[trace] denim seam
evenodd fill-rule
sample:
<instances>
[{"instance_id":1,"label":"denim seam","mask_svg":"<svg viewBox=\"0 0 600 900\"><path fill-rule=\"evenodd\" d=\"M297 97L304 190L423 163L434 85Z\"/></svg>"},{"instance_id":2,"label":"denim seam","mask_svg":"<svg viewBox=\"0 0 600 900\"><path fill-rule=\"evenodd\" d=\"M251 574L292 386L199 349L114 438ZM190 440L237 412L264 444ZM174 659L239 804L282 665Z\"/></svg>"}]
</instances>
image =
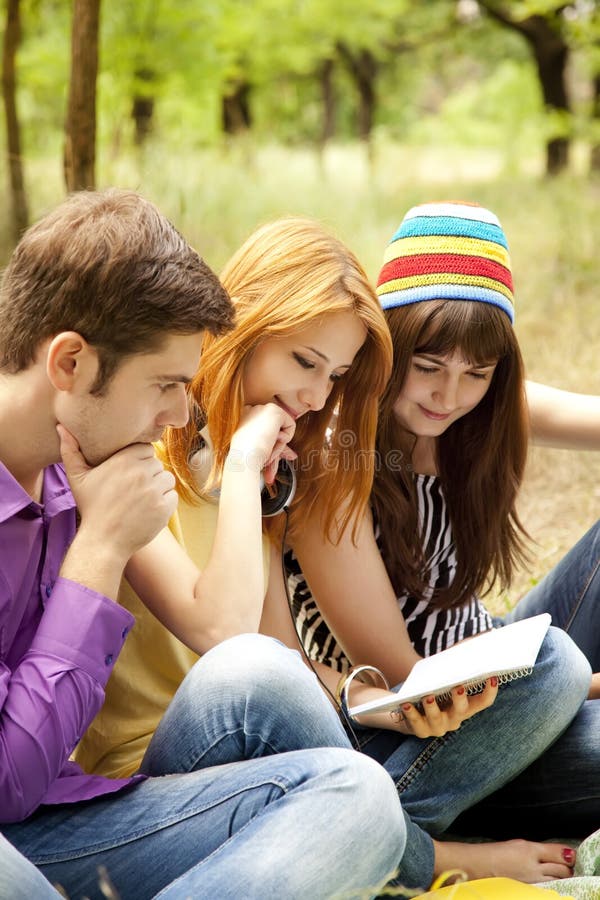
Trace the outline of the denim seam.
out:
<instances>
[{"instance_id":1,"label":"denim seam","mask_svg":"<svg viewBox=\"0 0 600 900\"><path fill-rule=\"evenodd\" d=\"M600 565L600 560L598 560L592 569L589 576L576 600L568 619L563 629L568 633L570 628L573 624L575 618L587 593Z\"/></svg>"},{"instance_id":2,"label":"denim seam","mask_svg":"<svg viewBox=\"0 0 600 900\"><path fill-rule=\"evenodd\" d=\"M452 733L448 732L446 735L436 738L428 743L406 771L396 782L396 787L399 792L406 790L424 769L439 749L452 738Z\"/></svg>"},{"instance_id":3,"label":"denim seam","mask_svg":"<svg viewBox=\"0 0 600 900\"><path fill-rule=\"evenodd\" d=\"M86 844L85 848L57 854L39 856L34 853L28 853L28 858L36 865L48 865L91 856L99 852L105 852L148 836L192 818L205 811L221 804L240 794L244 793L255 788L270 785L281 790L283 794L287 794L292 787L283 780L275 777L257 781L246 785L242 788L224 795L208 804L200 804L190 809L187 803L185 813L181 811L141 829L120 835L119 840L105 841L92 844Z\"/></svg>"}]
</instances>

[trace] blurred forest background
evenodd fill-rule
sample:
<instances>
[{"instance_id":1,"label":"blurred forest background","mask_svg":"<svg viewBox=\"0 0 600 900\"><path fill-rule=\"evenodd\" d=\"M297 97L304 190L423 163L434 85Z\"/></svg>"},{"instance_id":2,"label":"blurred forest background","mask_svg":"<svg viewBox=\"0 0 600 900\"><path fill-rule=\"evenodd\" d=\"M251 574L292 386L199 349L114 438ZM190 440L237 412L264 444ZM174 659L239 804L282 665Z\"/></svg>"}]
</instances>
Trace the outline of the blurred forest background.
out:
<instances>
[{"instance_id":1,"label":"blurred forest background","mask_svg":"<svg viewBox=\"0 0 600 900\"><path fill-rule=\"evenodd\" d=\"M0 263L4 263L23 229L74 189L112 185L134 188L157 203L216 270L258 224L285 213L302 213L321 219L350 245L375 280L386 243L406 210L415 203L433 199L467 199L490 206L501 218L511 246L517 297L517 326L530 378L572 390L600 394L600 0L367 0L49 0L3 0L3 158L6 199L0 211ZM520 575L510 598L497 597L499 611L540 577L598 515L600 496L600 454L536 449L532 453L520 509L535 541L531 566Z\"/></svg>"}]
</instances>

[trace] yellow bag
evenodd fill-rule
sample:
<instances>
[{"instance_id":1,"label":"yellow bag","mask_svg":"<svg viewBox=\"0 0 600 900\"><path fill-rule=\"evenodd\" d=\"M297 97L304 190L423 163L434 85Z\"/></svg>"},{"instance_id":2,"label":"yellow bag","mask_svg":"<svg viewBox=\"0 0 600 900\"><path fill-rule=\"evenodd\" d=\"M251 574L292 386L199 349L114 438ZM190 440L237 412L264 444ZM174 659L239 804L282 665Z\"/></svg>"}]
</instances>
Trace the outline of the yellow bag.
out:
<instances>
[{"instance_id":1,"label":"yellow bag","mask_svg":"<svg viewBox=\"0 0 600 900\"><path fill-rule=\"evenodd\" d=\"M500 877L491 877L463 882L435 889L417 896L412 900L551 900L551 898L562 898L562 900L576 900L571 896L559 895L556 891L545 889L508 878Z\"/></svg>"}]
</instances>

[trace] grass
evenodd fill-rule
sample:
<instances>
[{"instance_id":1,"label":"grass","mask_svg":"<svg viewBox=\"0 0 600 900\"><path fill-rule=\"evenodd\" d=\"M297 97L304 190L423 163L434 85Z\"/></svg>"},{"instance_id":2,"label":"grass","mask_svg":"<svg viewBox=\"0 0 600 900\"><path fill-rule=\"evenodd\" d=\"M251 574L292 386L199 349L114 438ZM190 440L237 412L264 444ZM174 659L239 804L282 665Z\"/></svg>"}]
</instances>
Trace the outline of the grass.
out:
<instances>
[{"instance_id":1,"label":"grass","mask_svg":"<svg viewBox=\"0 0 600 900\"><path fill-rule=\"evenodd\" d=\"M548 181L541 178L541 159L524 160L515 174L507 174L500 154L468 148L408 147L380 143L371 162L361 145L331 146L323 156L303 147L294 149L239 142L227 148L168 151L156 142L142 152L112 158L106 153L99 154L98 183L134 188L155 201L217 271L256 225L283 214L307 214L325 221L356 253L371 277L376 277L385 246L406 210L415 203L435 199L462 199L481 202L498 213L510 242L516 289L516 326L530 378L567 389L600 394L598 286L600 282L600 183L575 174ZM492 605L500 612L543 576L596 518L600 497L600 454L533 448L520 504L523 519L535 540L531 565L517 576L509 597L495 597ZM31 161L26 164L32 218L36 218L64 197L60 158ZM6 223L0 219L0 255L6 259L9 252Z\"/></svg>"}]
</instances>

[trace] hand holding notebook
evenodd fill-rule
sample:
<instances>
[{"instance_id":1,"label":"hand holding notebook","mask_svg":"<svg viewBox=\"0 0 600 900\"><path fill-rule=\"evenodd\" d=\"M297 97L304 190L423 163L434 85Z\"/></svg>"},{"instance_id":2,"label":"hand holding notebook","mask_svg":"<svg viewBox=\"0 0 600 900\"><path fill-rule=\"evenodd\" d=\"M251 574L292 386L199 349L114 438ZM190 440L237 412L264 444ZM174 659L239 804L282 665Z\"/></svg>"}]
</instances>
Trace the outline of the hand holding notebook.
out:
<instances>
[{"instance_id":1,"label":"hand holding notebook","mask_svg":"<svg viewBox=\"0 0 600 900\"><path fill-rule=\"evenodd\" d=\"M393 698L389 696L357 705L349 708L350 715L354 716L369 712L382 712L396 709L404 702L418 703L425 697L433 695L439 700L447 698L454 687L464 685L468 692L473 693L481 689L488 677L497 676L500 684L530 674L552 618L547 612L539 615L488 631L459 643L444 651L418 661Z\"/></svg>"}]
</instances>

